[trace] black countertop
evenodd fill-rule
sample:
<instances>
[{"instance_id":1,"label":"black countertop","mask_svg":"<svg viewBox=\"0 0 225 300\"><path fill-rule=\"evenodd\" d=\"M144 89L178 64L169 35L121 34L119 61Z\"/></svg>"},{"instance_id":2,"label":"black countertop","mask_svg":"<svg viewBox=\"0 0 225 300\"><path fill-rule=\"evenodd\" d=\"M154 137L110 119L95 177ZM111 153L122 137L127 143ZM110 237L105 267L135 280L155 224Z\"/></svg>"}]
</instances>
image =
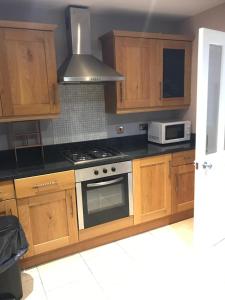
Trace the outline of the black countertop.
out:
<instances>
[{"instance_id":1,"label":"black countertop","mask_svg":"<svg viewBox=\"0 0 225 300\"><path fill-rule=\"evenodd\" d=\"M41 154L40 149L22 149L18 154L19 160L18 158L19 164L17 165L15 160L14 151L10 150L6 151L0 151L0 180L14 179L50 173L76 169L97 165L104 164L104 161L91 163L87 163L75 166L70 162L65 159L61 153L67 149L84 149L87 147L98 146L114 148L125 155L119 159L113 160L109 162L132 160L133 159L170 153L195 149L195 143L194 138L189 142L166 145L159 145L147 142L147 135L140 135L138 136L134 136L115 138L91 141L47 146L44 147L44 162L41 158Z\"/></svg>"}]
</instances>

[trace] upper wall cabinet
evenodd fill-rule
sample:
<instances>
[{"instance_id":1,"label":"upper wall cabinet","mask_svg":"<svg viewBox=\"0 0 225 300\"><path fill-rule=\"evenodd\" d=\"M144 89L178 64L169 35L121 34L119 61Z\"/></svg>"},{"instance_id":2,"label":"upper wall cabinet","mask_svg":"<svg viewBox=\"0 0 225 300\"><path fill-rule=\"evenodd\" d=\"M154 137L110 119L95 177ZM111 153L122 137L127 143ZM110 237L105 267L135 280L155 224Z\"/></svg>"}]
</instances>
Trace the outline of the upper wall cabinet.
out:
<instances>
[{"instance_id":1,"label":"upper wall cabinet","mask_svg":"<svg viewBox=\"0 0 225 300\"><path fill-rule=\"evenodd\" d=\"M106 108L107 112L120 113L125 113L143 111L149 111L171 109L179 109L187 107L190 103L191 48L192 46L191 39L183 36L146 33L142 33L118 31L113 31L101 37L103 52L103 61L125 76L125 81L106 85L105 90Z\"/></svg>"},{"instance_id":2,"label":"upper wall cabinet","mask_svg":"<svg viewBox=\"0 0 225 300\"><path fill-rule=\"evenodd\" d=\"M57 77L55 53L54 40L54 31L56 25L5 21L0 21L0 98L1 102L0 111L1 121L14 120L49 118L56 116L59 112L59 101L57 91Z\"/></svg>"}]
</instances>

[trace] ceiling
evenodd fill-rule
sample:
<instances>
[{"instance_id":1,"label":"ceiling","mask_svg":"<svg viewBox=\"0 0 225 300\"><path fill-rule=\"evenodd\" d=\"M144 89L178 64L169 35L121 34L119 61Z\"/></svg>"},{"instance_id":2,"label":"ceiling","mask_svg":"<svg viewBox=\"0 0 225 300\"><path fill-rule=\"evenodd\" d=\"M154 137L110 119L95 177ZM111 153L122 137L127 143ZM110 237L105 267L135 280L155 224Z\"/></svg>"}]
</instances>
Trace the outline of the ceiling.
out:
<instances>
[{"instance_id":1,"label":"ceiling","mask_svg":"<svg viewBox=\"0 0 225 300\"><path fill-rule=\"evenodd\" d=\"M214 7L223 3L225 3L225 0L137 0L79 0L0 0L0 8L5 7L13 9L12 5L15 5L14 9L19 6L25 9L29 6L29 7L34 6L38 7L43 6L50 8L59 8L65 7L68 5L82 5L89 6L92 12L97 13L111 13L115 12L138 13L156 15L161 15L168 16L176 18L182 18L192 16Z\"/></svg>"}]
</instances>

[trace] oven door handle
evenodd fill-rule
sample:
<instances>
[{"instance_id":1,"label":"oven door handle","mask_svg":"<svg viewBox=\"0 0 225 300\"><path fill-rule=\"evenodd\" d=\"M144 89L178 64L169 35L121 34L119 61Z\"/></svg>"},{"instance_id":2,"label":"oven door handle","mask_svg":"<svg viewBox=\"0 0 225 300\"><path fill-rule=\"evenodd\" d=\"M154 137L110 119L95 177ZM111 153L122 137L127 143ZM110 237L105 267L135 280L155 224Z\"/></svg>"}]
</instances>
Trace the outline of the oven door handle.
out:
<instances>
[{"instance_id":1,"label":"oven door handle","mask_svg":"<svg viewBox=\"0 0 225 300\"><path fill-rule=\"evenodd\" d=\"M103 182L93 183L87 184L87 187L96 187L103 186L107 186L112 184L121 182L124 178L125 177L120 177L120 178L108 181Z\"/></svg>"}]
</instances>

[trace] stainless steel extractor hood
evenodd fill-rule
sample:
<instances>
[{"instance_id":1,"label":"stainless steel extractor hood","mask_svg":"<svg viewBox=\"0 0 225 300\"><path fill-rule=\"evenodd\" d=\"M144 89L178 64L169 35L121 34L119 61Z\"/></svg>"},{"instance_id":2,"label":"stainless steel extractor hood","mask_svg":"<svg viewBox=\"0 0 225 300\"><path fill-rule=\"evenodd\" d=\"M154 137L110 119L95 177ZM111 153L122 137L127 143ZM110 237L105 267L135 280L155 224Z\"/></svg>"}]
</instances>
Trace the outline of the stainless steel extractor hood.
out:
<instances>
[{"instance_id":1,"label":"stainless steel extractor hood","mask_svg":"<svg viewBox=\"0 0 225 300\"><path fill-rule=\"evenodd\" d=\"M95 83L102 82L119 81L124 80L124 76L123 76L110 67L106 65L101 61L91 55L91 43L90 20L90 10L86 7L68 6L66 13L66 21L70 55L59 69L59 82L64 84L85 83Z\"/></svg>"}]
</instances>

